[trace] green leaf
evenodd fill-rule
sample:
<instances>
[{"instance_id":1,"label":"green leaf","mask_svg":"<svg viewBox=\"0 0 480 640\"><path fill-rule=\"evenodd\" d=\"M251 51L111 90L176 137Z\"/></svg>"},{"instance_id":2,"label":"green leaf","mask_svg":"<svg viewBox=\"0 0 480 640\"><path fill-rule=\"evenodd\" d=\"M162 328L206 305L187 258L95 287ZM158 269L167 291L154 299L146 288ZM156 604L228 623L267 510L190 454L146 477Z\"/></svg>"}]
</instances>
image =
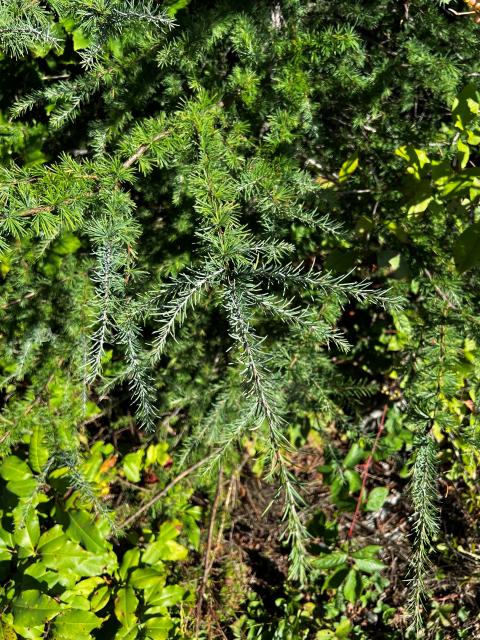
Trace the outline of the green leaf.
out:
<instances>
[{"instance_id":1,"label":"green leaf","mask_svg":"<svg viewBox=\"0 0 480 640\"><path fill-rule=\"evenodd\" d=\"M115 635L114 640L138 640L138 625L135 625L131 628L122 627L118 629Z\"/></svg>"},{"instance_id":2,"label":"green leaf","mask_svg":"<svg viewBox=\"0 0 480 640\"><path fill-rule=\"evenodd\" d=\"M140 559L140 550L137 548L133 548L127 550L123 556L121 565L119 571L119 575L122 581L126 581L129 570L138 566Z\"/></svg>"},{"instance_id":3,"label":"green leaf","mask_svg":"<svg viewBox=\"0 0 480 640\"><path fill-rule=\"evenodd\" d=\"M382 507L384 503L387 498L389 492L388 488L384 487L376 487L370 491L365 509L368 511L378 511Z\"/></svg>"},{"instance_id":4,"label":"green leaf","mask_svg":"<svg viewBox=\"0 0 480 640\"><path fill-rule=\"evenodd\" d=\"M147 638L150 640L167 640L169 631L173 626L173 622L170 617L166 616L162 616L148 619L145 623L144 627L146 631Z\"/></svg>"},{"instance_id":5,"label":"green leaf","mask_svg":"<svg viewBox=\"0 0 480 640\"><path fill-rule=\"evenodd\" d=\"M324 591L327 589L338 589L345 579L349 572L349 566L346 564L339 566L331 575L327 577L323 584L322 591Z\"/></svg>"},{"instance_id":6,"label":"green leaf","mask_svg":"<svg viewBox=\"0 0 480 640\"><path fill-rule=\"evenodd\" d=\"M29 460L31 468L37 473L41 472L49 457L49 451L45 444L45 433L42 425L37 424L33 426L29 446Z\"/></svg>"},{"instance_id":7,"label":"green leaf","mask_svg":"<svg viewBox=\"0 0 480 640\"><path fill-rule=\"evenodd\" d=\"M41 555L46 566L60 572L65 571L70 571L74 573L78 576L97 576L109 570L113 570L117 560L109 553L105 553L100 555L91 553L85 550L77 544L68 539L59 525L56 525L41 536L38 546L38 551Z\"/></svg>"},{"instance_id":8,"label":"green leaf","mask_svg":"<svg viewBox=\"0 0 480 640\"><path fill-rule=\"evenodd\" d=\"M459 139L457 145L457 155L458 163L461 168L465 168L468 162L470 155L470 150L469 146Z\"/></svg>"},{"instance_id":9,"label":"green leaf","mask_svg":"<svg viewBox=\"0 0 480 640\"><path fill-rule=\"evenodd\" d=\"M419 213L423 213L428 207L433 200L433 196L429 196L411 204L408 209L407 213L408 217Z\"/></svg>"},{"instance_id":10,"label":"green leaf","mask_svg":"<svg viewBox=\"0 0 480 640\"><path fill-rule=\"evenodd\" d=\"M347 638L352 630L353 627L351 621L347 619L343 619L336 625L335 630L335 637L339 639L343 638Z\"/></svg>"},{"instance_id":11,"label":"green leaf","mask_svg":"<svg viewBox=\"0 0 480 640\"><path fill-rule=\"evenodd\" d=\"M123 459L122 463L122 467L124 471L125 475L130 482L136 483L140 482L141 478L142 463L144 454L144 449L140 449L135 452L127 454Z\"/></svg>"},{"instance_id":12,"label":"green leaf","mask_svg":"<svg viewBox=\"0 0 480 640\"><path fill-rule=\"evenodd\" d=\"M79 542L89 551L93 553L102 553L109 549L110 545L98 528L91 514L85 511L76 510L68 511L69 520L69 524L66 531L70 538L75 542Z\"/></svg>"},{"instance_id":13,"label":"green leaf","mask_svg":"<svg viewBox=\"0 0 480 640\"><path fill-rule=\"evenodd\" d=\"M159 561L178 561L183 560L188 556L188 551L185 547L173 540L164 541L157 541L148 545L142 556L142 561L146 564L155 564Z\"/></svg>"},{"instance_id":14,"label":"green leaf","mask_svg":"<svg viewBox=\"0 0 480 640\"><path fill-rule=\"evenodd\" d=\"M40 537L40 529L39 520L37 514L34 510L30 510L27 514L22 528L16 530L13 537L16 544L26 552L27 555L19 554L19 557L29 557L35 553L35 549Z\"/></svg>"},{"instance_id":15,"label":"green leaf","mask_svg":"<svg viewBox=\"0 0 480 640\"><path fill-rule=\"evenodd\" d=\"M146 568L142 568L134 570L131 575L129 581L135 589L142 589L157 588L165 584L165 571L159 571L158 568L150 567Z\"/></svg>"},{"instance_id":16,"label":"green leaf","mask_svg":"<svg viewBox=\"0 0 480 640\"><path fill-rule=\"evenodd\" d=\"M162 523L156 540L148 545L145 550L142 557L142 561L147 564L156 564L159 560L168 561L176 561L185 559L188 554L188 550L183 546L174 540L179 534L179 529L180 523L176 521L169 521Z\"/></svg>"},{"instance_id":17,"label":"green leaf","mask_svg":"<svg viewBox=\"0 0 480 640\"><path fill-rule=\"evenodd\" d=\"M164 587L160 590L150 594L145 598L147 606L154 607L164 607L166 608L178 604L183 598L185 594L185 589L178 585L170 585Z\"/></svg>"},{"instance_id":18,"label":"green leaf","mask_svg":"<svg viewBox=\"0 0 480 640\"><path fill-rule=\"evenodd\" d=\"M18 636L12 627L4 623L0 622L0 640L16 640Z\"/></svg>"},{"instance_id":19,"label":"green leaf","mask_svg":"<svg viewBox=\"0 0 480 640\"><path fill-rule=\"evenodd\" d=\"M467 227L455 242L453 251L455 263L458 271L462 273L469 269L480 265L480 221Z\"/></svg>"},{"instance_id":20,"label":"green leaf","mask_svg":"<svg viewBox=\"0 0 480 640\"><path fill-rule=\"evenodd\" d=\"M132 587L125 587L118 590L114 606L115 614L122 626L129 628L133 626L137 621L137 617L135 613L139 602Z\"/></svg>"},{"instance_id":21,"label":"green leaf","mask_svg":"<svg viewBox=\"0 0 480 640\"><path fill-rule=\"evenodd\" d=\"M462 129L476 117L480 111L480 99L478 89L473 82L465 87L454 101L452 109L452 116L455 127Z\"/></svg>"},{"instance_id":22,"label":"green leaf","mask_svg":"<svg viewBox=\"0 0 480 640\"><path fill-rule=\"evenodd\" d=\"M373 558L375 559L378 555L382 548L380 545L368 545L353 553L352 556L355 559L359 558L362 559L369 559Z\"/></svg>"},{"instance_id":23,"label":"green leaf","mask_svg":"<svg viewBox=\"0 0 480 640\"><path fill-rule=\"evenodd\" d=\"M349 493L353 493L359 490L362 484L360 474L356 471L351 469L347 469L344 475L347 480L349 488Z\"/></svg>"},{"instance_id":24,"label":"green leaf","mask_svg":"<svg viewBox=\"0 0 480 640\"><path fill-rule=\"evenodd\" d=\"M73 31L73 45L74 51L76 51L87 48L91 43L89 38L85 36L81 29L78 28Z\"/></svg>"},{"instance_id":25,"label":"green leaf","mask_svg":"<svg viewBox=\"0 0 480 640\"><path fill-rule=\"evenodd\" d=\"M355 466L365 457L366 453L357 443L353 443L350 449L343 462L344 467L348 468L352 468Z\"/></svg>"},{"instance_id":26,"label":"green leaf","mask_svg":"<svg viewBox=\"0 0 480 640\"><path fill-rule=\"evenodd\" d=\"M387 568L386 565L379 560L375 559L362 559L360 558L355 560L355 565L357 569L363 572L372 573L379 572Z\"/></svg>"},{"instance_id":27,"label":"green leaf","mask_svg":"<svg viewBox=\"0 0 480 640\"><path fill-rule=\"evenodd\" d=\"M110 598L112 591L110 587L106 586L102 586L93 593L90 601L91 605L91 610L94 612L98 611L104 608L107 604Z\"/></svg>"},{"instance_id":28,"label":"green leaf","mask_svg":"<svg viewBox=\"0 0 480 640\"><path fill-rule=\"evenodd\" d=\"M36 590L26 590L14 599L12 606L13 620L13 625L16 631L22 635L24 629L31 627L39 627L56 616L60 610L60 605L52 598Z\"/></svg>"},{"instance_id":29,"label":"green leaf","mask_svg":"<svg viewBox=\"0 0 480 640\"><path fill-rule=\"evenodd\" d=\"M7 481L15 481L26 480L32 477L32 473L26 462L14 455L13 455L6 458L6 459L0 466L0 476Z\"/></svg>"},{"instance_id":30,"label":"green leaf","mask_svg":"<svg viewBox=\"0 0 480 640\"><path fill-rule=\"evenodd\" d=\"M32 477L24 479L18 480L12 480L7 483L7 489L12 493L17 496L21 498L30 498L37 491L38 485L36 479Z\"/></svg>"},{"instance_id":31,"label":"green leaf","mask_svg":"<svg viewBox=\"0 0 480 640\"><path fill-rule=\"evenodd\" d=\"M358 573L355 569L351 569L348 574L345 580L343 587L343 593L348 602L355 604L358 599L360 595L361 589L361 582L360 577Z\"/></svg>"},{"instance_id":32,"label":"green leaf","mask_svg":"<svg viewBox=\"0 0 480 640\"><path fill-rule=\"evenodd\" d=\"M74 609L70 609L62 612L55 620L54 629L54 636L56 640L91 640L91 631L100 627L103 621L92 612L88 611Z\"/></svg>"},{"instance_id":33,"label":"green leaf","mask_svg":"<svg viewBox=\"0 0 480 640\"><path fill-rule=\"evenodd\" d=\"M325 554L314 559L313 562L315 568L324 570L327 569L331 569L337 567L346 563L348 557L346 553L334 552L335 553Z\"/></svg>"},{"instance_id":34,"label":"green leaf","mask_svg":"<svg viewBox=\"0 0 480 640\"><path fill-rule=\"evenodd\" d=\"M345 182L349 175L354 173L358 167L359 163L359 158L357 152L347 159L347 161L343 163L341 168L339 172L339 182Z\"/></svg>"}]
</instances>

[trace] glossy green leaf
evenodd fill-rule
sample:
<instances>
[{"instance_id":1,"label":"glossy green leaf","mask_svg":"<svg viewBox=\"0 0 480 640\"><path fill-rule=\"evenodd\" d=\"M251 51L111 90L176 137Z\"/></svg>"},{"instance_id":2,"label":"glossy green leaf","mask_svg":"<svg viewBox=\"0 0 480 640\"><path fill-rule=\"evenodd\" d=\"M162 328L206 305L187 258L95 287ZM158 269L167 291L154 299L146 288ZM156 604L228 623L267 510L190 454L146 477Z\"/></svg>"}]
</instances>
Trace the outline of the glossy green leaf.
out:
<instances>
[{"instance_id":1,"label":"glossy green leaf","mask_svg":"<svg viewBox=\"0 0 480 640\"><path fill-rule=\"evenodd\" d=\"M358 464L362 460L363 460L366 455L366 453L357 443L353 443L343 462L344 467L348 468L352 468Z\"/></svg>"},{"instance_id":2,"label":"glossy green leaf","mask_svg":"<svg viewBox=\"0 0 480 640\"><path fill-rule=\"evenodd\" d=\"M21 629L25 628L42 626L45 622L50 620L56 616L60 610L60 605L52 598L36 590L25 590L19 596L15 598L12 604L12 610L14 621L14 627L18 633L22 634Z\"/></svg>"},{"instance_id":3,"label":"glossy green leaf","mask_svg":"<svg viewBox=\"0 0 480 640\"><path fill-rule=\"evenodd\" d=\"M352 553L352 557L355 559L359 558L362 559L375 559L378 555L382 548L380 545L368 545Z\"/></svg>"},{"instance_id":4,"label":"glossy green leaf","mask_svg":"<svg viewBox=\"0 0 480 640\"><path fill-rule=\"evenodd\" d=\"M137 548L127 549L122 559L121 565L119 571L120 578L124 581L127 579L128 572L138 566L140 559L140 550Z\"/></svg>"},{"instance_id":5,"label":"glossy green leaf","mask_svg":"<svg viewBox=\"0 0 480 640\"><path fill-rule=\"evenodd\" d=\"M48 460L49 456L49 452L46 446L44 429L41 425L37 424L33 426L29 446L29 462L31 467L35 472L40 473Z\"/></svg>"},{"instance_id":6,"label":"glossy green leaf","mask_svg":"<svg viewBox=\"0 0 480 640\"><path fill-rule=\"evenodd\" d=\"M19 480L12 480L7 483L7 489L12 493L20 498L30 498L34 494L37 489L38 485L36 479L32 477Z\"/></svg>"},{"instance_id":7,"label":"glossy green leaf","mask_svg":"<svg viewBox=\"0 0 480 640\"><path fill-rule=\"evenodd\" d=\"M130 577L129 582L134 588L143 590L145 593L144 597L148 599L150 593L162 589L165 584L166 578L165 571L159 571L158 568L159 564L155 567L148 567L134 570Z\"/></svg>"},{"instance_id":8,"label":"glossy green leaf","mask_svg":"<svg viewBox=\"0 0 480 640\"><path fill-rule=\"evenodd\" d=\"M90 602L92 611L95 612L99 611L105 607L110 599L112 592L111 587L107 586L103 586L98 589L92 594Z\"/></svg>"},{"instance_id":9,"label":"glossy green leaf","mask_svg":"<svg viewBox=\"0 0 480 640\"><path fill-rule=\"evenodd\" d=\"M357 152L350 157L343 163L339 172L339 182L344 182L348 177L350 175L354 173L358 167L359 163L359 158Z\"/></svg>"},{"instance_id":10,"label":"glossy green leaf","mask_svg":"<svg viewBox=\"0 0 480 640\"><path fill-rule=\"evenodd\" d=\"M68 539L59 525L57 525L41 536L38 546L38 550L46 566L54 569L60 572L65 571L69 571L73 572L78 576L94 576L101 575L115 564L113 558L109 553L99 554L94 554L87 551L72 541Z\"/></svg>"},{"instance_id":11,"label":"glossy green leaf","mask_svg":"<svg viewBox=\"0 0 480 640\"><path fill-rule=\"evenodd\" d=\"M114 606L115 614L118 620L124 627L131 628L136 623L137 619L135 613L139 602L132 587L125 587L118 590Z\"/></svg>"},{"instance_id":12,"label":"glossy green leaf","mask_svg":"<svg viewBox=\"0 0 480 640\"><path fill-rule=\"evenodd\" d=\"M78 610L74 609L70 609L62 612L55 620L54 627L54 636L56 640L91 640L91 631L100 627L102 623L102 619L98 617L93 613L89 611Z\"/></svg>"},{"instance_id":13,"label":"glossy green leaf","mask_svg":"<svg viewBox=\"0 0 480 640\"><path fill-rule=\"evenodd\" d=\"M30 510L27 514L21 528L16 530L13 537L16 544L22 548L27 554L20 557L28 557L34 554L36 546L40 537L40 526L38 517L36 511Z\"/></svg>"},{"instance_id":14,"label":"glossy green leaf","mask_svg":"<svg viewBox=\"0 0 480 640\"><path fill-rule=\"evenodd\" d=\"M87 550L93 553L102 553L109 549L110 545L95 523L94 517L89 513L85 511L75 510L68 511L69 523L66 532L71 539L76 542L80 542Z\"/></svg>"},{"instance_id":15,"label":"glossy green leaf","mask_svg":"<svg viewBox=\"0 0 480 640\"><path fill-rule=\"evenodd\" d=\"M28 479L32 477L32 473L26 462L14 455L11 455L6 458L4 462L0 466L0 476L7 481L19 481Z\"/></svg>"},{"instance_id":16,"label":"glossy green leaf","mask_svg":"<svg viewBox=\"0 0 480 640\"><path fill-rule=\"evenodd\" d=\"M142 561L146 564L155 564L159 561L178 561L183 560L188 556L188 551L185 547L173 540L168 540L164 542L160 541L154 542L148 545L142 556Z\"/></svg>"},{"instance_id":17,"label":"glossy green leaf","mask_svg":"<svg viewBox=\"0 0 480 640\"><path fill-rule=\"evenodd\" d=\"M149 640L167 640L170 629L173 627L173 623L170 617L166 616L161 616L148 619L145 623L145 627L146 635Z\"/></svg>"},{"instance_id":18,"label":"glossy green leaf","mask_svg":"<svg viewBox=\"0 0 480 640\"><path fill-rule=\"evenodd\" d=\"M130 482L136 483L140 482L141 478L142 464L144 453L144 449L140 449L135 452L127 454L123 459L122 463L122 467L124 471L125 475Z\"/></svg>"},{"instance_id":19,"label":"glossy green leaf","mask_svg":"<svg viewBox=\"0 0 480 640\"><path fill-rule=\"evenodd\" d=\"M146 604L150 607L163 607L167 608L177 604L182 600L185 594L185 589L179 585L168 585L159 590L152 593L145 598Z\"/></svg>"}]
</instances>

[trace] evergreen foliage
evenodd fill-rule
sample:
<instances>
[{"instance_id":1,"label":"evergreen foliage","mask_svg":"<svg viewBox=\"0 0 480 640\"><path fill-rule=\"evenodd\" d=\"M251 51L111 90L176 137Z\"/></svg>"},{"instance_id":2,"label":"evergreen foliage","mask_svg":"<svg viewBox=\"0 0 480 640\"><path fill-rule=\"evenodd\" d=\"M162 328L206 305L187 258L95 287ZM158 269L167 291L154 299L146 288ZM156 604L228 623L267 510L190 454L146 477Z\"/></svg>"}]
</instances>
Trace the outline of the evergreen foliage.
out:
<instances>
[{"instance_id":1,"label":"evergreen foliage","mask_svg":"<svg viewBox=\"0 0 480 640\"><path fill-rule=\"evenodd\" d=\"M150 468L148 444L170 439L177 473L191 465L201 472L197 482L209 492L212 479L241 469L246 450L256 473L273 484L269 507L283 523L282 544L289 554L289 578L298 589L319 591L318 573L337 566L337 579L326 575L323 590L341 587L339 599L353 606L366 590L370 575L384 570L375 549L319 550L308 484L298 464L298 449L311 437L321 442L323 475L339 508L351 509L354 493L361 509L364 485L354 465L378 459L378 437L367 432L365 416L388 398L390 423L401 432L400 445L387 453L410 462L410 500L413 511L410 598L411 637L430 629L423 615L433 585L425 577L442 528L438 475L455 457L459 441L463 467L455 461L448 473L469 475L466 458L478 456L475 400L478 392L478 233L476 148L480 140L476 121L480 100L472 85L454 103L452 126L446 114L467 76L477 74L478 31L473 23L450 16L444 2L306 2L299 0L236 2L53 1L44 3L4 0L0 5L0 65L5 79L0 104L5 140L0 143L0 257L2 326L0 364L2 399L0 454L5 458L0 477L11 484L9 464L20 466L28 486L10 488L19 503L4 507L7 532L22 549L27 530L34 530L34 550L55 531L63 545L89 545L65 527L73 507L119 537L121 526L103 496L99 475L87 463L95 427L112 434L129 427L143 447L125 453L120 482L137 486ZM135 638L140 601L142 638L164 638L183 624L156 620L154 591L138 585L126 557L147 565L173 559L146 525L148 541L133 537L119 569L107 544L117 600L104 605L117 622L98 631L116 638ZM47 592L3 594L9 626L22 637L64 637L67 613L50 598L57 579L49 576ZM45 485L73 496L60 517L52 504L41 512ZM31 631L18 611L35 601L51 612ZM62 602L71 606L79 577L95 578L93 570L62 583ZM92 638L103 621L91 618L84 635ZM336 438L356 445L344 458ZM377 512L374 490L363 507ZM279 632L269 622L256 638ZM184 596L169 586L173 607ZM24 455L29 448L29 466L11 454ZM85 596L94 615L92 588Z\"/></svg>"}]
</instances>

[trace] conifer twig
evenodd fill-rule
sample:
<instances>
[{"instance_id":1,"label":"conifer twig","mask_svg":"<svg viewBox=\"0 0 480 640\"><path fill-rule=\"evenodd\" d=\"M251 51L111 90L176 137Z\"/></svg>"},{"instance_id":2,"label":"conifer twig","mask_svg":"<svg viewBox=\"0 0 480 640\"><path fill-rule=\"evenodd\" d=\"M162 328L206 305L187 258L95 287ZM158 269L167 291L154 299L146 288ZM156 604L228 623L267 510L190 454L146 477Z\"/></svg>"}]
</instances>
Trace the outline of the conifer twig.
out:
<instances>
[{"instance_id":1,"label":"conifer twig","mask_svg":"<svg viewBox=\"0 0 480 640\"><path fill-rule=\"evenodd\" d=\"M135 153L122 163L123 168L129 168L143 156L153 143L169 135L170 131L164 131L153 138L151 142L143 144L135 151Z\"/></svg>"}]
</instances>

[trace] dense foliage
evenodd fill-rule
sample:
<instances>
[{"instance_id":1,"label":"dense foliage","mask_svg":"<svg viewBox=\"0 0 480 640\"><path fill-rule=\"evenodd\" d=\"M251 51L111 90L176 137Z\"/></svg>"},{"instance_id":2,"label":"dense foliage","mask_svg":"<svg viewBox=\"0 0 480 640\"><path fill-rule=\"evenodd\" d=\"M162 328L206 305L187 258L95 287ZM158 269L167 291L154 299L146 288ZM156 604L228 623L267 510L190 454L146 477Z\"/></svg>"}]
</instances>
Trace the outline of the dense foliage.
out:
<instances>
[{"instance_id":1,"label":"dense foliage","mask_svg":"<svg viewBox=\"0 0 480 640\"><path fill-rule=\"evenodd\" d=\"M87 639L247 638L274 639L480 638L477 585L478 450L480 194L480 89L477 85L479 26L447 11L457 2L256 0L251 2L173 0L157 3L129 0L0 0L0 308L2 312L0 343L1 412L0 417L0 637Z\"/></svg>"}]
</instances>

